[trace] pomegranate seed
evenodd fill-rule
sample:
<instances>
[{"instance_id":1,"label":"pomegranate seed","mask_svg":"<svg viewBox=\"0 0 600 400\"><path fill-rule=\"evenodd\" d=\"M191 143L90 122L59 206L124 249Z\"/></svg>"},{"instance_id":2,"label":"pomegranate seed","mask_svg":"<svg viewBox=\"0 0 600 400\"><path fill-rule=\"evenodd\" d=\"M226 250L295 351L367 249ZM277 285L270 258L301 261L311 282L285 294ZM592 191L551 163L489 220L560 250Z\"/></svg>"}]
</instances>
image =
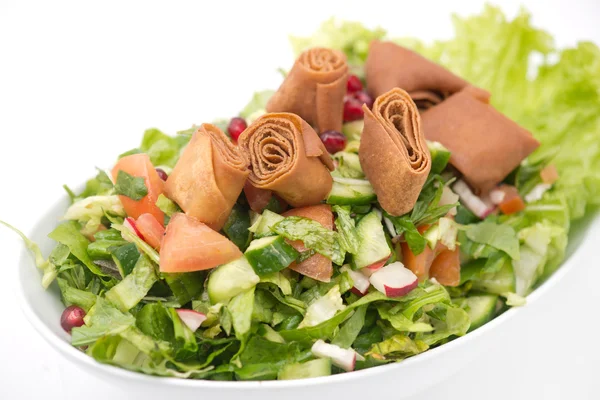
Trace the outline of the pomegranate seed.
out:
<instances>
[{"instance_id":1,"label":"pomegranate seed","mask_svg":"<svg viewBox=\"0 0 600 400\"><path fill-rule=\"evenodd\" d=\"M247 128L247 124L245 120L243 118L237 117L233 117L235 118L232 118L228 126L228 130L229 134L234 141L237 141L242 132Z\"/></svg>"},{"instance_id":2,"label":"pomegranate seed","mask_svg":"<svg viewBox=\"0 0 600 400\"><path fill-rule=\"evenodd\" d=\"M333 130L329 130L322 133L320 135L321 140L329 153L333 154L343 150L346 146L347 140L345 136L341 133L337 131Z\"/></svg>"},{"instance_id":3,"label":"pomegranate seed","mask_svg":"<svg viewBox=\"0 0 600 400\"><path fill-rule=\"evenodd\" d=\"M361 91L363 88L362 82L360 80L356 75L349 75L347 82L347 92L350 93Z\"/></svg>"},{"instance_id":4,"label":"pomegranate seed","mask_svg":"<svg viewBox=\"0 0 600 400\"><path fill-rule=\"evenodd\" d=\"M344 122L349 122L357 120L363 119L364 113L362 108L362 104L354 97L346 96L345 103L344 101L343 118Z\"/></svg>"},{"instance_id":5,"label":"pomegranate seed","mask_svg":"<svg viewBox=\"0 0 600 400\"><path fill-rule=\"evenodd\" d=\"M361 104L366 104L369 109L371 109L373 105L374 101L372 97L367 93L363 91L358 91L353 94L354 98Z\"/></svg>"},{"instance_id":6,"label":"pomegranate seed","mask_svg":"<svg viewBox=\"0 0 600 400\"><path fill-rule=\"evenodd\" d=\"M73 327L78 327L84 325L84 318L86 314L84 310L77 306L72 305L66 308L62 313L60 322L62 327L66 332L70 333Z\"/></svg>"},{"instance_id":7,"label":"pomegranate seed","mask_svg":"<svg viewBox=\"0 0 600 400\"><path fill-rule=\"evenodd\" d=\"M161 180L166 181L168 177L167 173L162 169L160 168L156 168L156 171Z\"/></svg>"}]
</instances>

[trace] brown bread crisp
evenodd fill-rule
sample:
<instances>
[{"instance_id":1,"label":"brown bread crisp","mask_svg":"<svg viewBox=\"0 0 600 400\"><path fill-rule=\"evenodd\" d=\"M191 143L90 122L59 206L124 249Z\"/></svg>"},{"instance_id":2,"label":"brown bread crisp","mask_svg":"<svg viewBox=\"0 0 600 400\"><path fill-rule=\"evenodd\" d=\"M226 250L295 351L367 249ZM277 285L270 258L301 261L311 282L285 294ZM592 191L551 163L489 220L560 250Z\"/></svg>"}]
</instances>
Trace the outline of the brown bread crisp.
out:
<instances>
[{"instance_id":1,"label":"brown bread crisp","mask_svg":"<svg viewBox=\"0 0 600 400\"><path fill-rule=\"evenodd\" d=\"M486 192L498 184L530 154L539 146L539 142L526 130L488 104L475 97L473 92L468 87L460 92L451 96L440 104L422 113L423 130L427 139L440 142L451 151L450 163L462 173L466 181L478 192Z\"/></svg>"},{"instance_id":2,"label":"brown bread crisp","mask_svg":"<svg viewBox=\"0 0 600 400\"><path fill-rule=\"evenodd\" d=\"M318 136L311 126L297 115L290 113L270 113L260 117L242 133L238 140L239 145L244 151L250 161L250 169L249 182L256 188L270 190L277 194L292 206L297 207L318 204L327 197L332 187L332 178L329 171L335 169L332 160Z\"/></svg>"},{"instance_id":3,"label":"brown bread crisp","mask_svg":"<svg viewBox=\"0 0 600 400\"><path fill-rule=\"evenodd\" d=\"M324 48L312 48L302 53L298 58L282 84L278 90L269 101L265 109L269 112L288 112L297 114L311 125L316 126L319 132L330 130L341 131L343 115L343 104L346 91L347 74L348 68L345 55L340 51Z\"/></svg>"},{"instance_id":4,"label":"brown bread crisp","mask_svg":"<svg viewBox=\"0 0 600 400\"><path fill-rule=\"evenodd\" d=\"M425 110L437 104L441 103L444 99L470 85L468 82L441 66L427 59L415 52L391 42L373 41L370 45L369 54L366 63L366 77L369 93L376 97L396 87L401 88L408 92L420 110ZM473 87L474 91L478 92L476 96L487 102L490 96L489 92L479 88Z\"/></svg>"},{"instance_id":5,"label":"brown bread crisp","mask_svg":"<svg viewBox=\"0 0 600 400\"><path fill-rule=\"evenodd\" d=\"M238 147L231 143L230 139L218 128L211 124L203 124L195 133L174 168L165 185L165 191L168 197L177 203L189 216L194 217L216 231L220 230L227 220L232 208L241 192L245 182L250 172L248 168L248 160Z\"/></svg>"},{"instance_id":6,"label":"brown bread crisp","mask_svg":"<svg viewBox=\"0 0 600 400\"><path fill-rule=\"evenodd\" d=\"M396 216L402 215L412 210L426 179L431 167L431 157L422 132L420 116L416 106L407 92L399 88L395 88L381 95L375 100L372 111L363 105L365 113L363 130L360 143L359 156L361 165L376 193L380 204L390 214Z\"/></svg>"}]
</instances>

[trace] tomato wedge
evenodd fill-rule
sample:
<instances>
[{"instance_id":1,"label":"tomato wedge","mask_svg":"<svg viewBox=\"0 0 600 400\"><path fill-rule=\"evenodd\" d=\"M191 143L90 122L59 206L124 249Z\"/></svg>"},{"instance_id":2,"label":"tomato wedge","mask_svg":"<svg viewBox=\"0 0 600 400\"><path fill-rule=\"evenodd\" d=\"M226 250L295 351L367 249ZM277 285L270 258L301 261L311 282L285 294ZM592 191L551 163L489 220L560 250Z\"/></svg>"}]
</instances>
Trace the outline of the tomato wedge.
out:
<instances>
[{"instance_id":1,"label":"tomato wedge","mask_svg":"<svg viewBox=\"0 0 600 400\"><path fill-rule=\"evenodd\" d=\"M458 248L453 251L447 250L441 251L433 261L430 268L429 273L430 277L434 278L441 284L445 286L458 286L460 282L460 269L461 271L459 255L459 250Z\"/></svg>"},{"instance_id":2,"label":"tomato wedge","mask_svg":"<svg viewBox=\"0 0 600 400\"><path fill-rule=\"evenodd\" d=\"M153 215L147 213L141 215L136 222L136 227L146 242L155 249L159 251L165 233L165 229L161 223L159 223Z\"/></svg>"},{"instance_id":3,"label":"tomato wedge","mask_svg":"<svg viewBox=\"0 0 600 400\"><path fill-rule=\"evenodd\" d=\"M117 162L112 171L113 180L116 182L119 170L121 170L135 177L143 177L148 193L148 194L138 201L132 199L121 194L119 197L128 216L137 219L141 215L147 213L155 217L158 222L163 224L164 218L163 212L156 206L156 202L159 196L164 190L164 182L159 176L151 162L147 154L140 153L127 156L122 158Z\"/></svg>"},{"instance_id":4,"label":"tomato wedge","mask_svg":"<svg viewBox=\"0 0 600 400\"><path fill-rule=\"evenodd\" d=\"M254 187L250 182L251 181L246 181L243 190L246 198L250 207L254 212L261 213L266 208L270 201L273 194L270 190L262 189Z\"/></svg>"},{"instance_id":5,"label":"tomato wedge","mask_svg":"<svg viewBox=\"0 0 600 400\"><path fill-rule=\"evenodd\" d=\"M332 261L326 257L320 254L316 254L299 263L294 262L288 267L291 269L302 274L322 282L329 282L333 273ZM281 215L286 217L291 216L296 216L308 218L316 221L328 229L333 229L333 214L330 205L322 204L321 205L311 206L291 209ZM302 241L288 241L297 251L302 252L307 250Z\"/></svg>"},{"instance_id":6,"label":"tomato wedge","mask_svg":"<svg viewBox=\"0 0 600 400\"><path fill-rule=\"evenodd\" d=\"M162 242L160 254L160 272L189 272L210 269L234 260L242 256L242 253L237 246L225 237L198 220L194 218L181 213L177 213L172 216L168 225Z\"/></svg>"},{"instance_id":7,"label":"tomato wedge","mask_svg":"<svg viewBox=\"0 0 600 400\"><path fill-rule=\"evenodd\" d=\"M498 206L503 214L508 215L521 211L525 209L525 204L518 191L515 186L507 185L502 185L498 188L505 194L503 199Z\"/></svg>"}]
</instances>

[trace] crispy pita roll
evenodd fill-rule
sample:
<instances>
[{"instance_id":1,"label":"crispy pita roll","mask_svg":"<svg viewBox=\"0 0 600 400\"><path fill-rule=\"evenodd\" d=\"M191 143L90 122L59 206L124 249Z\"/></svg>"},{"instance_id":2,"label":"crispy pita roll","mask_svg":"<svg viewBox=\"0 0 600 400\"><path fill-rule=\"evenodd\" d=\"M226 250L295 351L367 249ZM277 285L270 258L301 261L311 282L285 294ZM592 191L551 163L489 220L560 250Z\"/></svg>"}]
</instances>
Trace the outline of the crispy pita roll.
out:
<instances>
[{"instance_id":1,"label":"crispy pita roll","mask_svg":"<svg viewBox=\"0 0 600 400\"><path fill-rule=\"evenodd\" d=\"M468 86L468 82L441 66L427 59L415 52L391 42L384 42L375 40L371 42L368 57L366 63L366 70L367 90L376 97L396 87L401 88L408 92L415 103L420 110L425 110L440 103L446 98ZM490 93L482 89L473 87L474 91L478 92L476 97L489 100Z\"/></svg>"},{"instance_id":2,"label":"crispy pita roll","mask_svg":"<svg viewBox=\"0 0 600 400\"><path fill-rule=\"evenodd\" d=\"M424 184L431 167L431 157L422 132L420 116L416 106L407 92L398 87L376 98L372 111L363 105L365 113L363 130L360 143L359 156L361 165L376 193L380 204L390 214L396 216L403 215L412 209Z\"/></svg>"},{"instance_id":3,"label":"crispy pita roll","mask_svg":"<svg viewBox=\"0 0 600 400\"><path fill-rule=\"evenodd\" d=\"M453 95L437 106L422 113L423 130L427 139L440 142L451 151L450 163L463 174L466 181L478 192L484 192L496 186L532 152L539 146L539 142L526 130L499 112L495 108L475 97L472 91L467 88L462 91Z\"/></svg>"},{"instance_id":4,"label":"crispy pita roll","mask_svg":"<svg viewBox=\"0 0 600 400\"><path fill-rule=\"evenodd\" d=\"M265 108L269 112L290 112L298 115L321 132L328 130L334 130L341 131L343 119L343 104L346 91L348 68L345 55L340 51L324 48L312 48L302 53L298 58L279 89L272 97Z\"/></svg>"},{"instance_id":5,"label":"crispy pita roll","mask_svg":"<svg viewBox=\"0 0 600 400\"><path fill-rule=\"evenodd\" d=\"M221 229L230 214L231 210L242 190L249 174L248 161L243 152L218 128L211 124L203 124L194 134L166 182L165 191L168 197L174 201L184 210L186 214L197 219L217 231Z\"/></svg>"},{"instance_id":6,"label":"crispy pita roll","mask_svg":"<svg viewBox=\"0 0 600 400\"><path fill-rule=\"evenodd\" d=\"M318 136L311 126L297 115L289 113L273 113L263 115L245 130L238 139L239 146L244 150L250 162L251 171L249 177L249 181L255 188L271 190L292 206L297 207L317 204L326 198L332 187L332 178L329 171L334 169L332 160Z\"/></svg>"}]
</instances>

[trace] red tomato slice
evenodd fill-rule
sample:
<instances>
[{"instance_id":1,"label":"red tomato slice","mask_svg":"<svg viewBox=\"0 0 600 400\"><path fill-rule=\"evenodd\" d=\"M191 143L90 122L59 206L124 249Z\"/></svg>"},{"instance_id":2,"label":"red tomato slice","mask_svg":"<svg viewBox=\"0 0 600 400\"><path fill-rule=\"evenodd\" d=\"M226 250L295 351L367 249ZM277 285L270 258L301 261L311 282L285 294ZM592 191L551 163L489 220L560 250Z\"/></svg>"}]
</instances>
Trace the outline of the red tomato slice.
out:
<instances>
[{"instance_id":1,"label":"red tomato slice","mask_svg":"<svg viewBox=\"0 0 600 400\"><path fill-rule=\"evenodd\" d=\"M460 269L461 271L459 256L459 248L453 251L448 250L444 250L436 257L431 265L429 272L430 277L434 278L441 284L445 286L458 286L460 282Z\"/></svg>"},{"instance_id":2,"label":"red tomato slice","mask_svg":"<svg viewBox=\"0 0 600 400\"><path fill-rule=\"evenodd\" d=\"M141 215L136 222L136 227L146 242L156 250L160 250L161 244L165 233L165 229L161 223L159 223L153 215L147 213Z\"/></svg>"},{"instance_id":3,"label":"red tomato slice","mask_svg":"<svg viewBox=\"0 0 600 400\"><path fill-rule=\"evenodd\" d=\"M502 201L498 206L501 212L507 215L515 213L521 211L525 208L525 204L518 191L514 186L504 184L499 187L499 190L502 190L505 194L505 195Z\"/></svg>"},{"instance_id":4,"label":"red tomato slice","mask_svg":"<svg viewBox=\"0 0 600 400\"><path fill-rule=\"evenodd\" d=\"M198 220L181 213L173 215L168 225L162 242L160 254L160 272L189 272L210 269L234 260L242 256L241 250L225 237Z\"/></svg>"},{"instance_id":5,"label":"red tomato slice","mask_svg":"<svg viewBox=\"0 0 600 400\"><path fill-rule=\"evenodd\" d=\"M300 263L293 262L288 268L322 282L329 282L333 273L332 261L326 257L320 254L316 254ZM328 229L333 229L333 214L331 210L331 206L325 204L291 209L284 213L283 216L298 216L308 218L316 221ZM302 252L307 250L302 241L288 241L297 251Z\"/></svg>"},{"instance_id":6,"label":"red tomato slice","mask_svg":"<svg viewBox=\"0 0 600 400\"><path fill-rule=\"evenodd\" d=\"M270 190L262 189L254 187L250 182L251 181L246 181L243 190L250 207L254 212L261 213L267 206L273 194Z\"/></svg>"},{"instance_id":7,"label":"red tomato slice","mask_svg":"<svg viewBox=\"0 0 600 400\"><path fill-rule=\"evenodd\" d=\"M141 154L135 154L124 157L119 160L112 170L112 175L115 182L117 180L118 172L121 170L135 177L143 177L148 191L148 194L138 201L132 199L126 196L120 195L119 197L128 216L138 219L140 215L147 213L153 215L159 223L163 224L164 218L163 212L156 206L156 202L159 196L164 190L164 182L159 176L151 162L147 154Z\"/></svg>"}]
</instances>

